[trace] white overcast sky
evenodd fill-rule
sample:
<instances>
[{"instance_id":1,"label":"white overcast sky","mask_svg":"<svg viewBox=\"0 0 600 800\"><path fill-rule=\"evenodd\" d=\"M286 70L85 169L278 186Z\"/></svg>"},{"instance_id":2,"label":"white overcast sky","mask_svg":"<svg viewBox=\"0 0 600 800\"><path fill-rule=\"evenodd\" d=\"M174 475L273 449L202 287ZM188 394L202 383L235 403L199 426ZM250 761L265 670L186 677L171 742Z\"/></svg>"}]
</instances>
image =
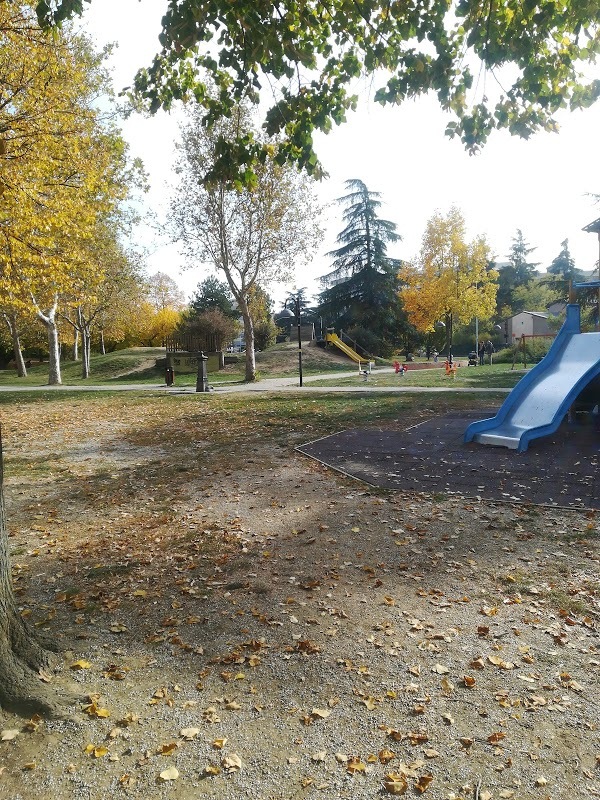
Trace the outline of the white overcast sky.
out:
<instances>
[{"instance_id":1,"label":"white overcast sky","mask_svg":"<svg viewBox=\"0 0 600 800\"><path fill-rule=\"evenodd\" d=\"M561 242L567 238L577 267L590 271L598 260L598 237L581 230L583 226L600 216L600 206L587 194L600 192L599 146L600 136L600 102L588 110L560 116L561 129L559 134L538 133L527 142L495 131L479 156L468 156L459 142L444 136L446 119L433 98L424 97L395 108L383 108L366 100L345 124L318 138L317 151L330 177L317 186L320 200L327 207L325 240L310 266L299 270L296 284L318 292L317 278L328 271L329 261L324 254L335 247L335 237L342 227L339 208L330 206L333 200L344 193L344 180L358 177L372 190L382 193L381 216L396 223L403 240L389 254L409 261L418 251L426 222L437 209L445 213L453 203L463 211L470 236L485 233L498 260L504 260L518 227L532 247L537 248L530 258L545 269L560 250ZM137 69L149 65L158 47L157 37L167 0L94 0L84 14L83 26L100 46L113 41L119 46L111 60L116 90L130 84ZM141 157L149 174L151 189L145 201L160 217L166 208L174 147L178 134L177 114L160 113L152 118L133 117L122 125L133 155ZM151 273L159 270L172 275L188 295L210 271L200 266L181 271L185 263L176 246L154 239L147 267ZM274 297L284 296L283 287L272 287ZM141 231L140 235L148 244L151 234Z\"/></svg>"}]
</instances>

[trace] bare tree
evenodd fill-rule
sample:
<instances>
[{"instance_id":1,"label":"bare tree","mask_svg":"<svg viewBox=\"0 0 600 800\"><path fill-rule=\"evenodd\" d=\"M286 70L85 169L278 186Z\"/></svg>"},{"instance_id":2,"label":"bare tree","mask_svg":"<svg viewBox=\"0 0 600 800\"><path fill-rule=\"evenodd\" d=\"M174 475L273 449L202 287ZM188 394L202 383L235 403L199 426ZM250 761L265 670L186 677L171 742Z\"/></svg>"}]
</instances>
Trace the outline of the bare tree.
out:
<instances>
[{"instance_id":1,"label":"bare tree","mask_svg":"<svg viewBox=\"0 0 600 800\"><path fill-rule=\"evenodd\" d=\"M274 144L270 149L271 156L257 169L257 179L251 187L228 188L224 181L206 183L204 179L219 159L219 145L223 138L243 129L252 137L249 115L243 108L237 106L231 118L223 118L208 130L202 123L202 116L197 107L188 111L188 121L183 131L177 167L180 178L171 202L172 237L181 244L192 262L208 262L223 273L234 297L243 320L246 349L245 379L252 382L256 377L253 324L248 302L252 287L289 279L294 267L310 259L321 234L317 220L319 211L310 186L310 180L292 168L279 166L276 162L277 149Z\"/></svg>"}]
</instances>

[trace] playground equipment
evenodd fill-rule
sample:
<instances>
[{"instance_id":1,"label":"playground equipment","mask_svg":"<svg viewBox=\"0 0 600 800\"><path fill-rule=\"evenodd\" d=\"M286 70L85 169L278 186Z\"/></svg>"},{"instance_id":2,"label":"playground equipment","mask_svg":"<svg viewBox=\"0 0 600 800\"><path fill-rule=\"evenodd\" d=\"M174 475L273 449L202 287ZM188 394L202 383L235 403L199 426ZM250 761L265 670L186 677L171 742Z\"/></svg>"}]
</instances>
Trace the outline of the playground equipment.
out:
<instances>
[{"instance_id":1,"label":"playground equipment","mask_svg":"<svg viewBox=\"0 0 600 800\"><path fill-rule=\"evenodd\" d=\"M456 377L457 367L458 366L456 362L447 360L445 362L445 371L447 377L451 375L454 379Z\"/></svg>"},{"instance_id":2,"label":"playground equipment","mask_svg":"<svg viewBox=\"0 0 600 800\"><path fill-rule=\"evenodd\" d=\"M524 452L532 440L551 434L556 431L581 391L600 374L600 332L590 333L581 333L579 304L571 303L567 307L565 321L546 356L516 385L501 407L495 417L478 421L468 427L464 436L464 442L474 441L483 444L502 446Z\"/></svg>"},{"instance_id":3,"label":"playground equipment","mask_svg":"<svg viewBox=\"0 0 600 800\"><path fill-rule=\"evenodd\" d=\"M360 363L365 361L365 357L360 355L351 347L347 344L336 334L328 331L325 336L326 342L332 344L354 361L360 365Z\"/></svg>"}]
</instances>

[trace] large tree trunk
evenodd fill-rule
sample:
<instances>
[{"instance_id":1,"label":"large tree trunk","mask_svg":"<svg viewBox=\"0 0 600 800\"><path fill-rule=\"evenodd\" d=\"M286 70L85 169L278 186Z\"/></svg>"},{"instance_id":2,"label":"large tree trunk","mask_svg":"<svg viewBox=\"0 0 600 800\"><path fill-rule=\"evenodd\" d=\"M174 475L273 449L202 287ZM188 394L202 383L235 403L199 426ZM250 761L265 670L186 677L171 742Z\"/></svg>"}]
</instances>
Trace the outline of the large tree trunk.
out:
<instances>
[{"instance_id":1,"label":"large tree trunk","mask_svg":"<svg viewBox=\"0 0 600 800\"><path fill-rule=\"evenodd\" d=\"M56 303L45 315L39 308L37 311L37 317L47 330L49 355L49 372L48 385L60 385L61 383L59 334L56 319L56 312L57 308Z\"/></svg>"},{"instance_id":2,"label":"large tree trunk","mask_svg":"<svg viewBox=\"0 0 600 800\"><path fill-rule=\"evenodd\" d=\"M17 371L18 377L27 377L27 370L21 347L16 315L11 318L7 315L4 315L4 317L10 332L14 355L15 363Z\"/></svg>"},{"instance_id":3,"label":"large tree trunk","mask_svg":"<svg viewBox=\"0 0 600 800\"><path fill-rule=\"evenodd\" d=\"M48 668L50 655L36 639L34 634L19 614L12 588L2 483L2 443L0 437L0 708L24 715L39 713L52 716L61 712L61 704L52 695L52 691L40 678L40 671Z\"/></svg>"}]
</instances>

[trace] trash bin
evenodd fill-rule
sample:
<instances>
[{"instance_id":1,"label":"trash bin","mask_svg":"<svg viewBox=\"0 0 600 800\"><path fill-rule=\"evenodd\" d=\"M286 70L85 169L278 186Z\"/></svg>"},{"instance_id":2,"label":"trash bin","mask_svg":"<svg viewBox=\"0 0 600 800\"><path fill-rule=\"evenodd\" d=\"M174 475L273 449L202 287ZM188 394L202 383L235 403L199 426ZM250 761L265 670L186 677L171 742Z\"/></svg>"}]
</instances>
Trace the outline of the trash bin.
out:
<instances>
[{"instance_id":1,"label":"trash bin","mask_svg":"<svg viewBox=\"0 0 600 800\"><path fill-rule=\"evenodd\" d=\"M167 386L170 386L174 384L174 371L172 366L167 366L165 373L165 382Z\"/></svg>"}]
</instances>

